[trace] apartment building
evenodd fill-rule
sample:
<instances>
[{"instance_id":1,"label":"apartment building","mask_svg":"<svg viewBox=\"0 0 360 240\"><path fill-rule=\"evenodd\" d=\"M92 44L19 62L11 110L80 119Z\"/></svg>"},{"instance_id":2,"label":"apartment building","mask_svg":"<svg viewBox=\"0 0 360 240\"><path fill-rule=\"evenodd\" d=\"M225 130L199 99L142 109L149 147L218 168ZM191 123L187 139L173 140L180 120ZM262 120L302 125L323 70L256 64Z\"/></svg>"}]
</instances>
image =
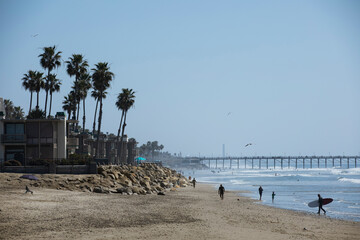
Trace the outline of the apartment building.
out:
<instances>
[{"instance_id":1,"label":"apartment building","mask_svg":"<svg viewBox=\"0 0 360 240\"><path fill-rule=\"evenodd\" d=\"M69 126L75 120L66 120L64 113L58 113L55 118L51 119L6 119L0 116L0 161L16 160L24 164L28 161L39 159L65 159L70 154L75 152L78 147L78 138L70 135Z\"/></svg>"}]
</instances>

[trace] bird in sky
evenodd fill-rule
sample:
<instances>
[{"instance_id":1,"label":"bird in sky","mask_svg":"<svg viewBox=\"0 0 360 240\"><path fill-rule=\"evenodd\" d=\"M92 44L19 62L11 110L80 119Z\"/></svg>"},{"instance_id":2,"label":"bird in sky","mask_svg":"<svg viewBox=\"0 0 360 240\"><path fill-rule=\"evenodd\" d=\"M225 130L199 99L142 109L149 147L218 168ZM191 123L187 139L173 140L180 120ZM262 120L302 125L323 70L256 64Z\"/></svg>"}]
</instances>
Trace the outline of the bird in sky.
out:
<instances>
[{"instance_id":1,"label":"bird in sky","mask_svg":"<svg viewBox=\"0 0 360 240\"><path fill-rule=\"evenodd\" d=\"M228 112L227 116L229 116L231 113L232 112Z\"/></svg>"},{"instance_id":2,"label":"bird in sky","mask_svg":"<svg viewBox=\"0 0 360 240\"><path fill-rule=\"evenodd\" d=\"M253 144L251 143L249 143L244 146L247 147Z\"/></svg>"},{"instance_id":3,"label":"bird in sky","mask_svg":"<svg viewBox=\"0 0 360 240\"><path fill-rule=\"evenodd\" d=\"M31 35L31 37L35 37L39 35L40 34L34 34L36 35Z\"/></svg>"}]
</instances>

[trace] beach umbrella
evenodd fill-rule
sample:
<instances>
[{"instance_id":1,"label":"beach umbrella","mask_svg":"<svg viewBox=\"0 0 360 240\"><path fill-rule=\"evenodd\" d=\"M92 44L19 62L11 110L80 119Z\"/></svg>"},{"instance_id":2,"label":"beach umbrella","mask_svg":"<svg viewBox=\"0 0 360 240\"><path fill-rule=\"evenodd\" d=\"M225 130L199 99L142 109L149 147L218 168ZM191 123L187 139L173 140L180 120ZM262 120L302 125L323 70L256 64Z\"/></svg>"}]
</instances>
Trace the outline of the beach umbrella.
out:
<instances>
[{"instance_id":1,"label":"beach umbrella","mask_svg":"<svg viewBox=\"0 0 360 240\"><path fill-rule=\"evenodd\" d=\"M19 178L22 178L32 180L39 180L36 176L30 175L23 175Z\"/></svg>"}]
</instances>

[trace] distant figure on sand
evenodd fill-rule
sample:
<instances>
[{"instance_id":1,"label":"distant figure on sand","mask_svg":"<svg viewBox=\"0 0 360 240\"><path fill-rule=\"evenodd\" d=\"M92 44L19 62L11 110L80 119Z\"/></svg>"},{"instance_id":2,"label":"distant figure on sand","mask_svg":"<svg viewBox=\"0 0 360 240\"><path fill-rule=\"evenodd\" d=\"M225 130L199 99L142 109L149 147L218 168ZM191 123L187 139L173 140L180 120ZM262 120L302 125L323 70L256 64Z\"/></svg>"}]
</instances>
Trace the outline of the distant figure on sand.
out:
<instances>
[{"instance_id":1,"label":"distant figure on sand","mask_svg":"<svg viewBox=\"0 0 360 240\"><path fill-rule=\"evenodd\" d=\"M224 195L225 189L222 185L221 183L220 186L218 190L218 194L219 194L221 199L223 200L224 199Z\"/></svg>"},{"instance_id":2,"label":"distant figure on sand","mask_svg":"<svg viewBox=\"0 0 360 240\"><path fill-rule=\"evenodd\" d=\"M324 214L326 214L326 212L323 208L322 205L323 207L323 199L320 194L318 194L318 198L319 204L318 214L320 214L320 210L323 210Z\"/></svg>"},{"instance_id":3,"label":"distant figure on sand","mask_svg":"<svg viewBox=\"0 0 360 240\"><path fill-rule=\"evenodd\" d=\"M26 190L25 194L29 192L32 194L33 194L33 190L32 192L28 187L29 186L26 186Z\"/></svg>"},{"instance_id":4,"label":"distant figure on sand","mask_svg":"<svg viewBox=\"0 0 360 240\"><path fill-rule=\"evenodd\" d=\"M192 181L193 187L195 188L196 181L195 177Z\"/></svg>"},{"instance_id":5,"label":"distant figure on sand","mask_svg":"<svg viewBox=\"0 0 360 240\"><path fill-rule=\"evenodd\" d=\"M263 188L260 186L258 190L259 191L260 199L258 200L261 200L262 196Z\"/></svg>"},{"instance_id":6,"label":"distant figure on sand","mask_svg":"<svg viewBox=\"0 0 360 240\"><path fill-rule=\"evenodd\" d=\"M274 203L274 198L276 194L275 194L273 190L272 195L272 203Z\"/></svg>"}]
</instances>

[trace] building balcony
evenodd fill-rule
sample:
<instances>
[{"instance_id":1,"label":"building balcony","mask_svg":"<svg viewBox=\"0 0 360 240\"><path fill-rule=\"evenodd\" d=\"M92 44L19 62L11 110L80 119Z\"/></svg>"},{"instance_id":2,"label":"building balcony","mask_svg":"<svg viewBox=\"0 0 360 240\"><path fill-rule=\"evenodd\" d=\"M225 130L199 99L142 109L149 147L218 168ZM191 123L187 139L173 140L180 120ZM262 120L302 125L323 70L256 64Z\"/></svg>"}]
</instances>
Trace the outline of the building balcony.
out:
<instances>
[{"instance_id":1,"label":"building balcony","mask_svg":"<svg viewBox=\"0 0 360 240\"><path fill-rule=\"evenodd\" d=\"M22 134L2 134L1 137L1 143L26 143L26 135Z\"/></svg>"}]
</instances>

